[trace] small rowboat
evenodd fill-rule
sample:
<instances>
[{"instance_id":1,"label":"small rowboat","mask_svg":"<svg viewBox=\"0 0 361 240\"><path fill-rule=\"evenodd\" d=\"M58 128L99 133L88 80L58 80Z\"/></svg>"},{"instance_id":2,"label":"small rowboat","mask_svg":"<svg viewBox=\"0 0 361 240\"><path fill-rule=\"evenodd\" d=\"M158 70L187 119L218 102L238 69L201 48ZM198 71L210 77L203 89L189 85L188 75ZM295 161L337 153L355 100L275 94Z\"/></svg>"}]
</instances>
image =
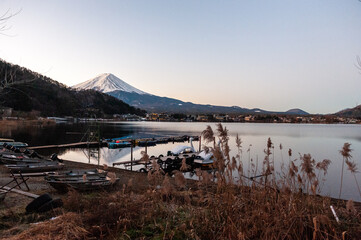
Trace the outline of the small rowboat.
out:
<instances>
[{"instance_id":1,"label":"small rowboat","mask_svg":"<svg viewBox=\"0 0 361 240\"><path fill-rule=\"evenodd\" d=\"M63 168L64 166L64 164L57 162L47 162L43 161L43 162L36 163L32 163L26 164L22 163L9 165L5 165L8 169L15 173L16 172L26 173L35 172L46 172L59 170Z\"/></svg>"},{"instance_id":2,"label":"small rowboat","mask_svg":"<svg viewBox=\"0 0 361 240\"><path fill-rule=\"evenodd\" d=\"M24 163L22 164L38 163L46 161L46 160L41 159L37 158L30 158L22 154L12 153L0 153L0 162L1 162L5 164L17 164Z\"/></svg>"},{"instance_id":3,"label":"small rowboat","mask_svg":"<svg viewBox=\"0 0 361 240\"><path fill-rule=\"evenodd\" d=\"M67 180L72 180L70 179L77 180L84 179L84 174L87 180L88 179L92 178L95 179L102 178L106 178L108 172L103 170L93 169L87 170L83 169L81 170L73 170L66 172L58 172L48 173L45 178L45 180L57 179L58 180L64 179Z\"/></svg>"},{"instance_id":4,"label":"small rowboat","mask_svg":"<svg viewBox=\"0 0 361 240\"><path fill-rule=\"evenodd\" d=\"M62 175L58 176L54 175L45 177L45 179L52 187L56 189L60 192L67 192L70 187L78 191L91 191L103 189L107 189L113 186L118 182L119 182L119 178L113 178L107 177L102 173L94 174L90 173L86 173L81 176L77 175L77 176Z\"/></svg>"}]
</instances>

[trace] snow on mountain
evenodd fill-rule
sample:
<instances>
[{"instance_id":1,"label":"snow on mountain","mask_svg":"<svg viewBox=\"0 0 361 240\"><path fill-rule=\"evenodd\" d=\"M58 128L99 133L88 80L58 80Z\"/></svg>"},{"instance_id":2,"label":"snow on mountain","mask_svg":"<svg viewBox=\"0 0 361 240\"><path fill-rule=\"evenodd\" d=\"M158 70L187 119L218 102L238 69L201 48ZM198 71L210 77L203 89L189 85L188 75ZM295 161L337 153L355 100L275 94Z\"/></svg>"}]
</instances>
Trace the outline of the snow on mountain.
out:
<instances>
[{"instance_id":1,"label":"snow on mountain","mask_svg":"<svg viewBox=\"0 0 361 240\"><path fill-rule=\"evenodd\" d=\"M87 81L80 83L72 87L79 90L82 89L91 89L105 93L108 93L114 91L119 90L130 93L133 92L144 95L145 94L149 94L147 93L142 91L132 86L110 73L106 73L99 75L96 77Z\"/></svg>"}]
</instances>

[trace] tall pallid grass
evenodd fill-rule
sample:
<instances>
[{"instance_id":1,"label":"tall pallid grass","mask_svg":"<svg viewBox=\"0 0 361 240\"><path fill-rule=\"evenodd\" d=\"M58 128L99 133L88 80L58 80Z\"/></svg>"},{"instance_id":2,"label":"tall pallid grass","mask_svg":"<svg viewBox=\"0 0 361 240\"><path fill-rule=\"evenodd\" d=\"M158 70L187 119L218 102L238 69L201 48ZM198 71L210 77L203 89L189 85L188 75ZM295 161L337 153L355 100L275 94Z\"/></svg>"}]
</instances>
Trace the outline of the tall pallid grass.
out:
<instances>
[{"instance_id":1,"label":"tall pallid grass","mask_svg":"<svg viewBox=\"0 0 361 240\"><path fill-rule=\"evenodd\" d=\"M341 155L343 156L342 165L341 174L340 189L339 194L339 198L341 198L342 188L343 182L343 178L344 166L345 160L347 161L353 156L351 155L352 149L350 148L351 144L349 143L344 143L343 147L340 151Z\"/></svg>"},{"instance_id":2,"label":"tall pallid grass","mask_svg":"<svg viewBox=\"0 0 361 240\"><path fill-rule=\"evenodd\" d=\"M347 166L348 166L348 170L350 171L353 176L355 180L356 186L357 184L358 191L360 195L361 198L361 193L359 185L356 177L356 172L357 174L358 170L356 163L350 160L351 157L351 155L349 159L348 157L345 161Z\"/></svg>"},{"instance_id":3,"label":"tall pallid grass","mask_svg":"<svg viewBox=\"0 0 361 240\"><path fill-rule=\"evenodd\" d=\"M263 169L265 176L265 184L267 184L268 175L272 174L274 168L273 167L270 162L270 155L272 154L271 150L273 146L273 144L270 137L269 139L268 137L267 144L267 148L264 150L265 156L263 163Z\"/></svg>"},{"instance_id":4,"label":"tall pallid grass","mask_svg":"<svg viewBox=\"0 0 361 240\"><path fill-rule=\"evenodd\" d=\"M240 176L243 175L243 171L242 154L242 141L238 134L236 136L236 144L238 153L237 153L236 157L232 157L232 168L234 169L238 168L237 169L238 173ZM240 183L242 182L242 178L239 179ZM239 164L237 168L237 162L237 160Z\"/></svg>"},{"instance_id":5,"label":"tall pallid grass","mask_svg":"<svg viewBox=\"0 0 361 240\"><path fill-rule=\"evenodd\" d=\"M211 127L212 126L207 125L206 129L203 132L202 130L202 134L201 134L206 143L208 143L213 142L215 146L215 138L213 130Z\"/></svg>"},{"instance_id":6,"label":"tall pallid grass","mask_svg":"<svg viewBox=\"0 0 361 240\"><path fill-rule=\"evenodd\" d=\"M298 187L306 189L305 185L311 185L311 190L316 193L318 175L327 173L327 168L331 161L325 160L317 163L310 154L300 155L300 159L290 160L290 170L276 182L277 186L285 186L277 191L270 191L274 186L258 184L254 187L250 187L242 182L233 182L225 181L227 174L231 175L230 170L237 170L242 163L237 161L237 157L230 156L231 160L224 169L224 173L217 172L216 180L208 173L199 169L195 171L200 180L196 182L186 180L181 172L176 172L174 178L160 174L155 184L150 184L149 189L138 194L130 191L123 191L113 194L100 194L92 198L82 197L78 194L64 203L65 209L75 211L79 216L76 223L86 231L83 238L106 239L298 239L342 239L343 235L349 239L359 239L361 231L361 218L351 201L345 206L352 215L348 214L344 206L335 207L341 223L337 223L330 210L332 199L297 193ZM226 154L221 154L213 145L209 151L217 151L216 158L225 161ZM154 165L152 175L156 176L161 170ZM62 222L57 222L58 226L62 226ZM157 164L151 160L152 164Z\"/></svg>"}]
</instances>

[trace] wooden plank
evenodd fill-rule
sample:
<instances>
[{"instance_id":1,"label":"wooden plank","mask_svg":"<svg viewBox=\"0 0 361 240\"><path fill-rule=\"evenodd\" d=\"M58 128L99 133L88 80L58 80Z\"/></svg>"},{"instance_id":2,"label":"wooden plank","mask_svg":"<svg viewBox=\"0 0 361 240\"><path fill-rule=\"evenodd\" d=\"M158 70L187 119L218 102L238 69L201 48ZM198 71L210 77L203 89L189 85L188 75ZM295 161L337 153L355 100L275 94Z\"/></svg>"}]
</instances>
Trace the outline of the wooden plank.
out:
<instances>
[{"instance_id":1,"label":"wooden plank","mask_svg":"<svg viewBox=\"0 0 361 240\"><path fill-rule=\"evenodd\" d=\"M133 165L140 164L145 164L145 161L144 161L140 159L139 160L127 161L125 161L113 163L113 166L125 164L130 164L132 163ZM150 161L149 163L151 163Z\"/></svg>"},{"instance_id":2,"label":"wooden plank","mask_svg":"<svg viewBox=\"0 0 361 240\"><path fill-rule=\"evenodd\" d=\"M36 177L45 176L49 174L55 174L55 172L38 172L36 173L22 173L21 175L24 177ZM20 177L20 174L12 174L16 177Z\"/></svg>"},{"instance_id":3,"label":"wooden plank","mask_svg":"<svg viewBox=\"0 0 361 240\"><path fill-rule=\"evenodd\" d=\"M31 150L38 149L57 148L77 147L83 147L94 146L98 146L99 144L99 142L76 142L78 143L62 144L58 145L54 145L38 146L28 147L28 149L33 149Z\"/></svg>"},{"instance_id":4,"label":"wooden plank","mask_svg":"<svg viewBox=\"0 0 361 240\"><path fill-rule=\"evenodd\" d=\"M27 192L17 189L12 189L8 187L3 187L3 189L12 191L13 192L17 193L33 198L37 198L40 196L29 192Z\"/></svg>"}]
</instances>

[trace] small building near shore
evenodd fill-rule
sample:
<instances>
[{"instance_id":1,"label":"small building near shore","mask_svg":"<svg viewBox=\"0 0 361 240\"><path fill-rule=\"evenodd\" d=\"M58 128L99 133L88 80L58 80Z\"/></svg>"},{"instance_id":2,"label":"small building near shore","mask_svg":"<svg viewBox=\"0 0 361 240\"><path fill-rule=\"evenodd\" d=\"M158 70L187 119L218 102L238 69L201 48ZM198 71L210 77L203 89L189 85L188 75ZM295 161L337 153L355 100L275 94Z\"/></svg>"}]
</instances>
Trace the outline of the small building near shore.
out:
<instances>
[{"instance_id":1,"label":"small building near shore","mask_svg":"<svg viewBox=\"0 0 361 240\"><path fill-rule=\"evenodd\" d=\"M13 109L11 108L4 107L0 107L0 115L3 117L8 117L12 116Z\"/></svg>"}]
</instances>

